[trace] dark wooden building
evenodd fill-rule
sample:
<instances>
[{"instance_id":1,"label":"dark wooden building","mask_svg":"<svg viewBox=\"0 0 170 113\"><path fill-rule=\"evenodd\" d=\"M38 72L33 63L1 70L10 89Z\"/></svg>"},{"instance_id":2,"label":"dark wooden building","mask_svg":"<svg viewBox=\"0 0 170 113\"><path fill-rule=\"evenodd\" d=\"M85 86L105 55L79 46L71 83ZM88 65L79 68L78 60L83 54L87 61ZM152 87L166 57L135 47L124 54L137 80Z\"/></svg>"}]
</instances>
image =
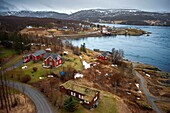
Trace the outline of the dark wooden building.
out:
<instances>
[{"instance_id":1,"label":"dark wooden building","mask_svg":"<svg viewBox=\"0 0 170 113\"><path fill-rule=\"evenodd\" d=\"M91 88L77 84L75 81L71 80L68 81L64 83L65 84L60 85L60 91L68 95L76 97L82 101L82 104L89 109L94 108L98 106L98 102L100 95L100 91L97 90L93 88Z\"/></svg>"}]
</instances>

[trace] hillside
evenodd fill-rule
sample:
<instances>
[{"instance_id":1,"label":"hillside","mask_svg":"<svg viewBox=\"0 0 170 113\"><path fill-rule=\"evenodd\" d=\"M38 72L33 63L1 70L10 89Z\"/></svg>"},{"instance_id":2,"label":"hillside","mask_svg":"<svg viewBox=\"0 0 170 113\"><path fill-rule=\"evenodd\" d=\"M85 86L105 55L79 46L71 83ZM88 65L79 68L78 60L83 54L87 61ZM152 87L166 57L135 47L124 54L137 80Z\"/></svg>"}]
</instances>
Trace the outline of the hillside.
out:
<instances>
[{"instance_id":1,"label":"hillside","mask_svg":"<svg viewBox=\"0 0 170 113\"><path fill-rule=\"evenodd\" d=\"M103 22L112 23L116 23L116 21L119 21L119 23L126 24L143 25L152 25L150 24L157 25L170 25L170 13L166 13L148 12L142 11L134 9L93 9L91 10L85 10L79 11L69 16L69 19L78 20L90 21L95 22Z\"/></svg>"},{"instance_id":2,"label":"hillside","mask_svg":"<svg viewBox=\"0 0 170 113\"><path fill-rule=\"evenodd\" d=\"M53 18L43 18L29 17L25 17L9 16L0 16L0 30L13 31L19 31L23 29L27 26L33 26L38 27L40 26L49 28L53 26L61 27L66 26L70 27L74 27L79 26L77 25L81 22L80 21L70 20L57 19ZM84 24L86 24L85 22Z\"/></svg>"},{"instance_id":3,"label":"hillside","mask_svg":"<svg viewBox=\"0 0 170 113\"><path fill-rule=\"evenodd\" d=\"M49 11L14 11L0 12L0 15L3 16L13 16L26 17L30 17L47 18L66 19L73 20L86 21L93 22L97 22L116 23L123 24L142 25L151 25L166 26L170 26L170 13L149 12L148 12L135 9L90 9L88 10L83 10L73 13L69 15L68 14L55 12Z\"/></svg>"},{"instance_id":4,"label":"hillside","mask_svg":"<svg viewBox=\"0 0 170 113\"><path fill-rule=\"evenodd\" d=\"M46 18L53 18L62 19L66 19L68 16L68 14L63 13L59 13L51 11L9 11L5 12L0 12L0 15L3 16L12 16L27 17L31 17Z\"/></svg>"}]
</instances>

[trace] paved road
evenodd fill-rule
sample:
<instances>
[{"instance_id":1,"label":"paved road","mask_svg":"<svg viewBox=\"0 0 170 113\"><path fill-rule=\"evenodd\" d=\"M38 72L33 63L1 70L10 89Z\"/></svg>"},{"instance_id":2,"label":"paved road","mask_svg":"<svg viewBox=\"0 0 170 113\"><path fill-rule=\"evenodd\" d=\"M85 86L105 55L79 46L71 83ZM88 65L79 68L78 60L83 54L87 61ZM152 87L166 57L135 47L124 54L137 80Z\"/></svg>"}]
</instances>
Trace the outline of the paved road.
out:
<instances>
[{"instance_id":1,"label":"paved road","mask_svg":"<svg viewBox=\"0 0 170 113\"><path fill-rule=\"evenodd\" d=\"M18 62L10 67L5 69L5 71L9 71L19 66L24 64L23 61L24 60L19 60Z\"/></svg>"},{"instance_id":2,"label":"paved road","mask_svg":"<svg viewBox=\"0 0 170 113\"><path fill-rule=\"evenodd\" d=\"M140 84L144 94L145 94L146 97L148 101L151 105L154 110L158 113L161 113L161 110L156 106L155 101L160 100L158 98L151 96L151 95L148 91L146 87L145 88L146 81L142 75L141 75L136 71L135 70L136 75L140 80Z\"/></svg>"},{"instance_id":3,"label":"paved road","mask_svg":"<svg viewBox=\"0 0 170 113\"><path fill-rule=\"evenodd\" d=\"M27 95L34 103L35 104L37 113L54 113L54 111L53 111L45 97L38 91L32 87L28 85L21 83L16 82L8 81L7 85L16 89L17 89ZM23 64L23 60L18 61L17 63L10 67L6 69L5 69L4 73L5 72L9 71Z\"/></svg>"},{"instance_id":4,"label":"paved road","mask_svg":"<svg viewBox=\"0 0 170 113\"><path fill-rule=\"evenodd\" d=\"M170 99L168 98L161 97L163 98L153 96L151 95L147 88L147 82L143 76L136 71L134 70L136 76L140 79L140 83L143 93L145 94L148 101L151 105L154 110L158 113L162 113L161 109L159 109L155 103L155 101L158 101L162 100L163 101L170 102ZM131 64L133 65L134 68L136 64L136 63Z\"/></svg>"},{"instance_id":5,"label":"paved road","mask_svg":"<svg viewBox=\"0 0 170 113\"><path fill-rule=\"evenodd\" d=\"M7 85L16 89L17 89L27 95L34 103L35 104L37 113L54 113L54 111L53 111L45 97L39 92L30 86L25 84L15 82L9 81L8 81Z\"/></svg>"}]
</instances>

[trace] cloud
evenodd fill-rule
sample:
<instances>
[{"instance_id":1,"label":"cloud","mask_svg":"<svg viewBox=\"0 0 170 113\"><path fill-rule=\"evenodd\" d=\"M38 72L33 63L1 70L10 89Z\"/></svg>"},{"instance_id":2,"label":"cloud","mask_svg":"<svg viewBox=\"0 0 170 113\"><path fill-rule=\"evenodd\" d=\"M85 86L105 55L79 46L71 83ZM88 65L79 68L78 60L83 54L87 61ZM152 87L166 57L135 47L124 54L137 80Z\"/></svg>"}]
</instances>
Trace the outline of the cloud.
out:
<instances>
[{"instance_id":1,"label":"cloud","mask_svg":"<svg viewBox=\"0 0 170 113\"><path fill-rule=\"evenodd\" d=\"M17 10L17 8L13 5L3 0L1 0L0 3L0 11L9 11L10 9L15 10Z\"/></svg>"},{"instance_id":2,"label":"cloud","mask_svg":"<svg viewBox=\"0 0 170 113\"><path fill-rule=\"evenodd\" d=\"M112 9L136 9L152 11L169 11L170 13L170 6L169 8L170 1L168 0L5 0L9 3L14 4L18 9L23 10L46 10L61 11L65 11L69 12L74 11L85 9L99 8Z\"/></svg>"}]
</instances>

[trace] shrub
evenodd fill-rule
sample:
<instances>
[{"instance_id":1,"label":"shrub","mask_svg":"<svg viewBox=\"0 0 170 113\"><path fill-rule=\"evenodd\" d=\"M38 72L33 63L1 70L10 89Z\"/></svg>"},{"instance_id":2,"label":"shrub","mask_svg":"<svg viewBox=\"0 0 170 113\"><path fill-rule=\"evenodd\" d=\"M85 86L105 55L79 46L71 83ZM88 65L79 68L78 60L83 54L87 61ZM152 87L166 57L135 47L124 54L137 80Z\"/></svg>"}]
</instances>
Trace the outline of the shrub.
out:
<instances>
[{"instance_id":1,"label":"shrub","mask_svg":"<svg viewBox=\"0 0 170 113\"><path fill-rule=\"evenodd\" d=\"M147 110L152 110L152 107L147 103L143 101L136 101L136 102L142 109Z\"/></svg>"},{"instance_id":2,"label":"shrub","mask_svg":"<svg viewBox=\"0 0 170 113\"><path fill-rule=\"evenodd\" d=\"M33 67L33 71L36 72L38 68L37 67Z\"/></svg>"},{"instance_id":3,"label":"shrub","mask_svg":"<svg viewBox=\"0 0 170 113\"><path fill-rule=\"evenodd\" d=\"M78 109L79 105L79 103L78 99L74 97L72 97L68 98L67 100L65 100L64 104L64 108L68 111L73 112Z\"/></svg>"},{"instance_id":4,"label":"shrub","mask_svg":"<svg viewBox=\"0 0 170 113\"><path fill-rule=\"evenodd\" d=\"M31 77L28 75L26 75L20 79L21 82L26 83L31 80Z\"/></svg>"}]
</instances>

